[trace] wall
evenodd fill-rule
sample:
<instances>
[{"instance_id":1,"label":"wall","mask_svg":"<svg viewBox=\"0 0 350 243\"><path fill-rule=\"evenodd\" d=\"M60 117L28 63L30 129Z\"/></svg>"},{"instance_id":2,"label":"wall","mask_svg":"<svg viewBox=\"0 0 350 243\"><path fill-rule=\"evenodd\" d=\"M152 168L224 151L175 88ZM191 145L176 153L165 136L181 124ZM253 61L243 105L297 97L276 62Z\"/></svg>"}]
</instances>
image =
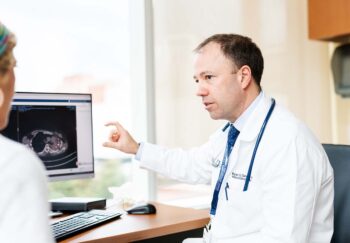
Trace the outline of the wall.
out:
<instances>
[{"instance_id":1,"label":"wall","mask_svg":"<svg viewBox=\"0 0 350 243\"><path fill-rule=\"evenodd\" d=\"M158 143L169 146L177 146L188 147L204 143L212 132L224 123L221 121L212 121L202 106L200 98L195 96L196 86L192 78L193 74L192 67L193 54L192 50L205 38L213 34L226 32L243 34L251 37L260 47L265 58L265 69L262 81L263 89L280 103L284 104L309 126L322 142L332 142L331 98L329 78L330 74L328 44L316 41L309 41L307 35L307 4L305 0L290 1L286 0L223 0L219 1L209 0L153 0L155 44L156 106L156 139Z\"/></svg>"}]
</instances>

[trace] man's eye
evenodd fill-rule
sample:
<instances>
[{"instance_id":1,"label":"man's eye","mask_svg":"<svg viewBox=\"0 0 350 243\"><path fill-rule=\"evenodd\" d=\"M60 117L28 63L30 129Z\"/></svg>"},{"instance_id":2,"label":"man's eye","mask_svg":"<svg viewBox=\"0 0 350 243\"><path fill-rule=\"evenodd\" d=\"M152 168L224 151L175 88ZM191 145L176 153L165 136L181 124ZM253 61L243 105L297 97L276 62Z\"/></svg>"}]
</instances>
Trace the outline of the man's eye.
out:
<instances>
[{"instance_id":1,"label":"man's eye","mask_svg":"<svg viewBox=\"0 0 350 243\"><path fill-rule=\"evenodd\" d=\"M205 79L208 80L212 79L213 75L205 75Z\"/></svg>"}]
</instances>

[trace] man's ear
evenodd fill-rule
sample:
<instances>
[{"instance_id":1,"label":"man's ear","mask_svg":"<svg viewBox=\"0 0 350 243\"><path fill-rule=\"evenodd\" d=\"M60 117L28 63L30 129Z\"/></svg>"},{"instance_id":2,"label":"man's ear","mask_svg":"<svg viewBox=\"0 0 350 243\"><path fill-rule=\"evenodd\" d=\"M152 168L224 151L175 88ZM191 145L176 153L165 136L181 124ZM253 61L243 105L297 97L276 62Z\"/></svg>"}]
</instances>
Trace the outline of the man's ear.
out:
<instances>
[{"instance_id":1,"label":"man's ear","mask_svg":"<svg viewBox=\"0 0 350 243\"><path fill-rule=\"evenodd\" d=\"M249 66L245 65L241 67L241 73L242 71L241 78L241 84L243 89L246 89L252 81L252 79L251 70Z\"/></svg>"}]
</instances>

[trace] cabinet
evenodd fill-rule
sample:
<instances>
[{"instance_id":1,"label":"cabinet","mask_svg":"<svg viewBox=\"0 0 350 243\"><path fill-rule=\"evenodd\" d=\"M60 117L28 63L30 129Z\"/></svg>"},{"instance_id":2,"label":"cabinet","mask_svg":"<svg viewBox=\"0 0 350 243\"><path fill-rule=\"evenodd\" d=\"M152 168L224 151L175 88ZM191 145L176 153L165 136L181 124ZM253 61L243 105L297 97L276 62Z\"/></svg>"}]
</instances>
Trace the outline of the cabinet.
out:
<instances>
[{"instance_id":1,"label":"cabinet","mask_svg":"<svg viewBox=\"0 0 350 243\"><path fill-rule=\"evenodd\" d=\"M308 0L308 20L309 38L312 39L330 41L343 41L350 38L350 0Z\"/></svg>"}]
</instances>

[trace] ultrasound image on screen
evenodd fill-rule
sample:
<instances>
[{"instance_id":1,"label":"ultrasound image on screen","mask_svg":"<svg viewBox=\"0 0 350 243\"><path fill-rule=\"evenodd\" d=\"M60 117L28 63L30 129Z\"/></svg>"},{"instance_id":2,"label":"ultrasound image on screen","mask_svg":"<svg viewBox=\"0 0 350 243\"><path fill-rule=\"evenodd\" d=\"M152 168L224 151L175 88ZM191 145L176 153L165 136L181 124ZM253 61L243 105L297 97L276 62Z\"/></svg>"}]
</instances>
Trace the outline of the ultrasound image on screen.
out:
<instances>
[{"instance_id":1,"label":"ultrasound image on screen","mask_svg":"<svg viewBox=\"0 0 350 243\"><path fill-rule=\"evenodd\" d=\"M5 136L24 144L35 152L43 162L47 170L77 168L77 141L76 118L76 106L46 106L24 105L13 105L12 108L9 119L9 126L1 133Z\"/></svg>"}]
</instances>

